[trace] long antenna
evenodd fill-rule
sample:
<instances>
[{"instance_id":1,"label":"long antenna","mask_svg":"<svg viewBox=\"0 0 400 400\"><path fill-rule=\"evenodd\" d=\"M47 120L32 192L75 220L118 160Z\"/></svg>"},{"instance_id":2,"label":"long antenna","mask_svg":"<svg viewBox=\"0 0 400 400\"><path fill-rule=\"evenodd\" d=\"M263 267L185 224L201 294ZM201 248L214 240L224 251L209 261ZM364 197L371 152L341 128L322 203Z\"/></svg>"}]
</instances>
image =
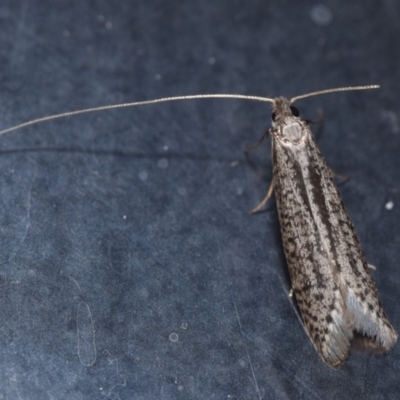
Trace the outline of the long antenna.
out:
<instances>
[{"instance_id":1,"label":"long antenna","mask_svg":"<svg viewBox=\"0 0 400 400\"><path fill-rule=\"evenodd\" d=\"M142 101L103 106L90 108L68 112L57 114L36 119L23 123L17 125L0 131L0 135L42 122L88 113L107 110L131 107L174 101L186 100L219 98L220 99L239 99L274 103L275 99L265 97L233 94L201 94L199 95L189 95L169 97L155 99ZM372 89L378 89L380 85L368 85L366 86L344 87L319 91L297 96L290 99L290 104L300 99L318 95L336 92Z\"/></svg>"},{"instance_id":2,"label":"long antenna","mask_svg":"<svg viewBox=\"0 0 400 400\"><path fill-rule=\"evenodd\" d=\"M100 111L122 108L138 106L172 101L215 98L234 99L241 99L273 103L274 99L263 97L245 95L225 94L201 94L199 95L190 95L170 97L134 102L126 103L90 108L74 111L57 114L36 119L11 127L0 131L0 135L19 129L43 122L76 115Z\"/></svg>"},{"instance_id":3,"label":"long antenna","mask_svg":"<svg viewBox=\"0 0 400 400\"><path fill-rule=\"evenodd\" d=\"M372 89L377 89L381 87L378 85L365 85L367 86L342 87L340 88L330 89L319 91L313 92L306 94L297 96L290 99L291 104L300 99L302 99L313 96L325 94L330 93L345 91L365 90Z\"/></svg>"}]
</instances>

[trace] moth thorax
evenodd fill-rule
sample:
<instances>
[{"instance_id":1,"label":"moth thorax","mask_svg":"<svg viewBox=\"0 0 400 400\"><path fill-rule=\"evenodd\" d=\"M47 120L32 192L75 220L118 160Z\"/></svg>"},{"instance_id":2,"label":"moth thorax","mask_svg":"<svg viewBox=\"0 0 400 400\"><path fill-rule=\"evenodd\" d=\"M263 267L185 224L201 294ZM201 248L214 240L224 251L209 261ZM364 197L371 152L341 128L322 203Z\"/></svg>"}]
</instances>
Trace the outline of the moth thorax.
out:
<instances>
[{"instance_id":1,"label":"moth thorax","mask_svg":"<svg viewBox=\"0 0 400 400\"><path fill-rule=\"evenodd\" d=\"M286 117L283 124L281 126L281 139L290 143L291 143L295 144L300 142L305 133L302 127L297 118L293 117Z\"/></svg>"}]
</instances>

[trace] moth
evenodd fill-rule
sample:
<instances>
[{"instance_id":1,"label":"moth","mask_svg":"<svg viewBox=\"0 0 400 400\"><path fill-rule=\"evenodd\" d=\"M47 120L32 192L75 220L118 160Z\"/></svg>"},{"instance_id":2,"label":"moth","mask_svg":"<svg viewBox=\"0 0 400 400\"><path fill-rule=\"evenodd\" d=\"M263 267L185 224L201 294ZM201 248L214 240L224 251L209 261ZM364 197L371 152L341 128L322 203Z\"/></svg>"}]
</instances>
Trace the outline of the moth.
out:
<instances>
[{"instance_id":1,"label":"moth","mask_svg":"<svg viewBox=\"0 0 400 400\"><path fill-rule=\"evenodd\" d=\"M274 99L254 96L219 94L180 96L92 108L64 113L37 119L0 131L0 135L23 127L50 120L90 112L180 100L215 98L245 99L272 103L273 111L272 117L273 127L264 135L256 146L270 135L272 139L273 180L265 198L253 211L260 210L275 191L284 249L290 274L292 287L306 331L320 356L328 366L337 369L344 365L353 344L374 353L387 353L397 342L397 333L384 313L370 270L353 225L349 217L334 181L334 176L319 149L307 122L300 119L298 110L291 105L297 100L312 96L342 91L372 89L380 87L378 85L339 88L314 92L289 99L280 97Z\"/></svg>"},{"instance_id":2,"label":"moth","mask_svg":"<svg viewBox=\"0 0 400 400\"><path fill-rule=\"evenodd\" d=\"M291 105L294 101L310 95L305 95L289 99L281 97L273 101L273 126L264 137L271 135L272 142L273 180L266 197L253 211L258 211L266 202L274 189L278 211L284 250L290 274L292 287L307 333L321 357L330 367L338 369L346 362L352 344L363 349L376 353L387 353L397 342L397 334L386 316L378 297L378 293L370 273L371 268L368 264L353 225L349 217L334 181L334 175L327 164L318 147L307 122L301 120L297 109Z\"/></svg>"}]
</instances>

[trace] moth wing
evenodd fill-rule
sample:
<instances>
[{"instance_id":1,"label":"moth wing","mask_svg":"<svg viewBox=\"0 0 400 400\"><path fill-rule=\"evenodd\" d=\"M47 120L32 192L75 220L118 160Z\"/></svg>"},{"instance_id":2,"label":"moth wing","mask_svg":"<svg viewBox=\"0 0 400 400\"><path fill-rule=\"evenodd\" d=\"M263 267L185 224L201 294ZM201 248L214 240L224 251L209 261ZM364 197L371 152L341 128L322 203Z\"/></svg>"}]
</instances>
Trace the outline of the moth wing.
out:
<instances>
[{"instance_id":1,"label":"moth wing","mask_svg":"<svg viewBox=\"0 0 400 400\"><path fill-rule=\"evenodd\" d=\"M317 146L309 128L304 126L307 139L302 146L292 146L274 139L272 148L274 164L275 191L285 253L291 277L293 290L307 331L314 345L325 362L333 368L340 368L348 356L354 335L357 331L363 341L372 351L386 352L396 343L397 335L387 318L379 301L377 291L369 271L361 246L334 182L332 174Z\"/></svg>"}]
</instances>

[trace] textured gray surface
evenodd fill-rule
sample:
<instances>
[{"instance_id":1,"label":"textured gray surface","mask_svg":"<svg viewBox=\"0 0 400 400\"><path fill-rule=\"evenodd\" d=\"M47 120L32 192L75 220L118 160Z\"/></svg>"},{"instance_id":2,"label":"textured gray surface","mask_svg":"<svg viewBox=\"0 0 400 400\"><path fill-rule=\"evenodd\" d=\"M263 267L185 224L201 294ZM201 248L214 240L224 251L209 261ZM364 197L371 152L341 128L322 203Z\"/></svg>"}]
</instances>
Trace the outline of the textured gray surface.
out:
<instances>
[{"instance_id":1,"label":"textured gray surface","mask_svg":"<svg viewBox=\"0 0 400 400\"><path fill-rule=\"evenodd\" d=\"M230 100L205 100L99 113L43 124L0 137L0 297L0 396L5 399L231 399L396 398L398 394L398 345L385 359L354 354L339 373L325 366L310 343L288 297L289 284L274 200L263 215L251 216L247 213L264 195L272 176L269 144L251 156L252 166L245 162L242 153L243 143L254 143L270 125L270 105ZM152 1L83 2L36 0L22 2L5 0L0 5L0 60L1 66L0 129L44 115L85 107L174 95L217 92L272 96L293 95L329 87L375 83L383 85L380 91L336 94L302 101L296 104L305 118L317 119L319 107L324 109L325 123L317 142L332 168L353 178L339 187L370 262L378 267L373 274L385 309L394 327L400 330L399 296L400 138L398 119L399 89L399 6L397 1L325 1L319 9L313 1L188 1L172 2ZM385 207L392 200L393 210Z\"/></svg>"}]
</instances>

